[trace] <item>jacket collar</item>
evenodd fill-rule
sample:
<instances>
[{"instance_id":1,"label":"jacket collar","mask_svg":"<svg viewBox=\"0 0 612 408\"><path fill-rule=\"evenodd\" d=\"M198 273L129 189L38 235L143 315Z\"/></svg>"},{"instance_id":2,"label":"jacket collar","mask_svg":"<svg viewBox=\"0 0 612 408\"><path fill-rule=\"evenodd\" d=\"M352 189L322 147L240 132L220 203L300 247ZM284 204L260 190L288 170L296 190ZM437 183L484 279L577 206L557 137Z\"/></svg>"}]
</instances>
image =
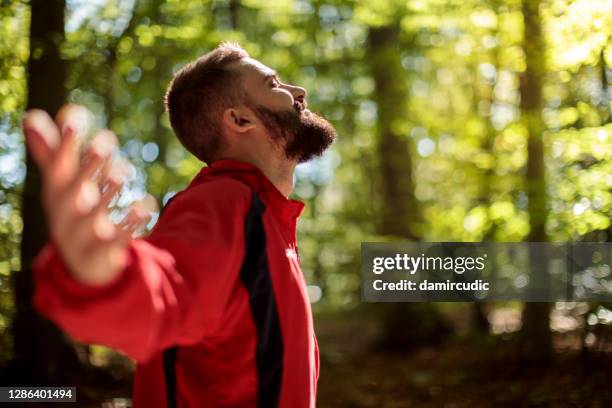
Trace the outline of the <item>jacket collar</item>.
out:
<instances>
[{"instance_id":1,"label":"jacket collar","mask_svg":"<svg viewBox=\"0 0 612 408\"><path fill-rule=\"evenodd\" d=\"M269 206L274 208L274 212L278 214L286 221L294 225L297 220L304 210L304 203L297 200L287 199L264 174L259 168L249 163L232 159L222 159L213 162L210 166L204 167L194 179L192 185L210 177L227 176L240 181L250 186L264 201Z\"/></svg>"}]
</instances>

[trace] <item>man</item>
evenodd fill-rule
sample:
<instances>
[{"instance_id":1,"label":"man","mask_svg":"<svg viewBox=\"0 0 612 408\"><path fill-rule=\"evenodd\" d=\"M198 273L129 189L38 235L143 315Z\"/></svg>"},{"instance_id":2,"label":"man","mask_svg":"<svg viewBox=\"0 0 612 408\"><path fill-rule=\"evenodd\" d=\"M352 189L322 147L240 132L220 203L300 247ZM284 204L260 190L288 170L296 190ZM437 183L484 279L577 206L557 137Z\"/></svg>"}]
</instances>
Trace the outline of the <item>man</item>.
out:
<instances>
[{"instance_id":1,"label":"man","mask_svg":"<svg viewBox=\"0 0 612 408\"><path fill-rule=\"evenodd\" d=\"M325 119L307 110L305 89L282 83L274 71L250 57L239 45L224 43L178 72L168 88L165 102L175 134L189 151L208 164L166 207L151 234L143 239L130 239L131 232L146 220L138 211L132 211L123 224L115 227L109 220L107 207L121 186L109 171L109 131L97 134L85 156L84 165L79 169L75 145L79 108L66 108L57 120L59 128L41 111L28 112L23 129L30 149L44 176L43 199L49 220L51 239L35 263L35 307L80 341L109 345L138 360L133 397L135 407L314 407L318 373L318 352L304 278L300 269L295 224L304 204L289 199L295 166L322 153L335 139L335 130Z\"/></svg>"}]
</instances>

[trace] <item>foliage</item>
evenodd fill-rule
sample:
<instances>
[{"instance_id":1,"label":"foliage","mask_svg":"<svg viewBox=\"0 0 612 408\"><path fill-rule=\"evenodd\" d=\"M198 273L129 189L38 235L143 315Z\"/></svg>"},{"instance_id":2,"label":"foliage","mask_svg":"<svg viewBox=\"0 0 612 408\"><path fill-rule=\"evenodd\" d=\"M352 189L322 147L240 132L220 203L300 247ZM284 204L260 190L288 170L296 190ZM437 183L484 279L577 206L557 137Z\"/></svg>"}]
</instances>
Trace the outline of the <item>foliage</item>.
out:
<instances>
[{"instance_id":1,"label":"foliage","mask_svg":"<svg viewBox=\"0 0 612 408\"><path fill-rule=\"evenodd\" d=\"M175 70L225 40L239 41L254 57L277 69L284 81L302 84L309 90L309 106L330 118L339 130L338 144L322 158L298 169L295 196L309 205L300 225L300 248L307 280L324 291L320 307L349 308L358 302L360 241L389 239L375 235L381 201L375 177L379 158L375 146L377 107L372 98L374 85L364 60L368 28L398 21L401 28L399 49L405 76L392 79L405 82L409 93L403 120L393 125L413 144L415 193L424 211L424 239L431 241L522 240L530 233L524 179L526 159L526 131L520 121L519 86L525 68L520 1L514 0L424 0L409 2L390 0L372 2L357 0L209 0L199 1L155 0L76 2L69 2L68 36L62 52L70 64L69 80L70 100L87 105L97 114L97 126L113 128L123 143L122 153L135 164L137 178L128 190L128 200L140 196L146 187L162 204L175 192L184 187L201 165L174 139L162 103L165 88ZM612 152L610 116L610 98L612 5L606 0L553 0L542 3L548 69L544 86L546 131L544 135L550 214L546 229L551 240L610 240ZM8 285L9 270L17 270L20 227L18 192L24 176L24 150L19 131L19 119L25 106L28 8L22 1L3 1L0 18L0 332L6 329L11 310Z\"/></svg>"},{"instance_id":2,"label":"foliage","mask_svg":"<svg viewBox=\"0 0 612 408\"><path fill-rule=\"evenodd\" d=\"M23 226L20 214L20 190L25 177L24 148L20 135L17 131L25 104L26 94L26 67L29 51L28 31L29 27L29 8L20 1L5 1L0 9L0 334L4 333L10 325L13 308L11 295L10 272L20 268L19 245ZM7 337L0 335L0 359L6 358L11 347Z\"/></svg>"}]
</instances>

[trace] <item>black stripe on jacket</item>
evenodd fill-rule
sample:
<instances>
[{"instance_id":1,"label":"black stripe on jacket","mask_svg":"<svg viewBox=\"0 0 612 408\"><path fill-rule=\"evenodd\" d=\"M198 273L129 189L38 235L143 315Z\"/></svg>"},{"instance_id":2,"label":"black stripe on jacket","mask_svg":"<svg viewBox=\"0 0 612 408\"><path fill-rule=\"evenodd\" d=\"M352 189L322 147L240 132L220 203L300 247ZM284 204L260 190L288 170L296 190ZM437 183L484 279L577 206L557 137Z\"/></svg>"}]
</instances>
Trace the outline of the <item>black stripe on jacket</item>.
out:
<instances>
[{"instance_id":1,"label":"black stripe on jacket","mask_svg":"<svg viewBox=\"0 0 612 408\"><path fill-rule=\"evenodd\" d=\"M282 383L284 349L279 316L273 289L267 254L267 241L262 217L265 210L265 205L257 194L253 191L252 203L245 220L245 243L246 247L245 256L240 273L240 277L249 295L249 302L257 334L256 357L256 366L258 378L258 407L265 408L274 407L278 405ZM163 366L166 385L168 408L177 408L176 391L176 355L179 347L172 347L163 352Z\"/></svg>"},{"instance_id":2,"label":"black stripe on jacket","mask_svg":"<svg viewBox=\"0 0 612 408\"><path fill-rule=\"evenodd\" d=\"M249 301L257 333L256 360L258 379L258 406L263 408L274 407L278 405L282 383L284 349L279 316L273 289L267 254L267 241L262 217L265 210L265 205L257 194L253 192L252 204L245 221L245 230L246 252L240 275L243 282L249 294Z\"/></svg>"},{"instance_id":3,"label":"black stripe on jacket","mask_svg":"<svg viewBox=\"0 0 612 408\"><path fill-rule=\"evenodd\" d=\"M163 364L164 374L166 386L166 394L167 404L168 408L177 408L176 375L176 355L178 351L178 347L172 347L167 349L163 353Z\"/></svg>"}]
</instances>

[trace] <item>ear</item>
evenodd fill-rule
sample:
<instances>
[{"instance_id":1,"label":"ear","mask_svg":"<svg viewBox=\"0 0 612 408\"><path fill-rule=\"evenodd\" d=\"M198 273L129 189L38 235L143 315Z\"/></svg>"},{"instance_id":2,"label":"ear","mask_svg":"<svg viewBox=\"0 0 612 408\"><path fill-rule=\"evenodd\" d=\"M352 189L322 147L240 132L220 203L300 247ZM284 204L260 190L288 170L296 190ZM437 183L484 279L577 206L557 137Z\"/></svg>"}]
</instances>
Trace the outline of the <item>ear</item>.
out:
<instances>
[{"instance_id":1,"label":"ear","mask_svg":"<svg viewBox=\"0 0 612 408\"><path fill-rule=\"evenodd\" d=\"M246 109L228 108L223 113L222 120L225 126L226 126L233 131L239 133L244 133L251 130L257 126L255 119L251 111Z\"/></svg>"}]
</instances>

